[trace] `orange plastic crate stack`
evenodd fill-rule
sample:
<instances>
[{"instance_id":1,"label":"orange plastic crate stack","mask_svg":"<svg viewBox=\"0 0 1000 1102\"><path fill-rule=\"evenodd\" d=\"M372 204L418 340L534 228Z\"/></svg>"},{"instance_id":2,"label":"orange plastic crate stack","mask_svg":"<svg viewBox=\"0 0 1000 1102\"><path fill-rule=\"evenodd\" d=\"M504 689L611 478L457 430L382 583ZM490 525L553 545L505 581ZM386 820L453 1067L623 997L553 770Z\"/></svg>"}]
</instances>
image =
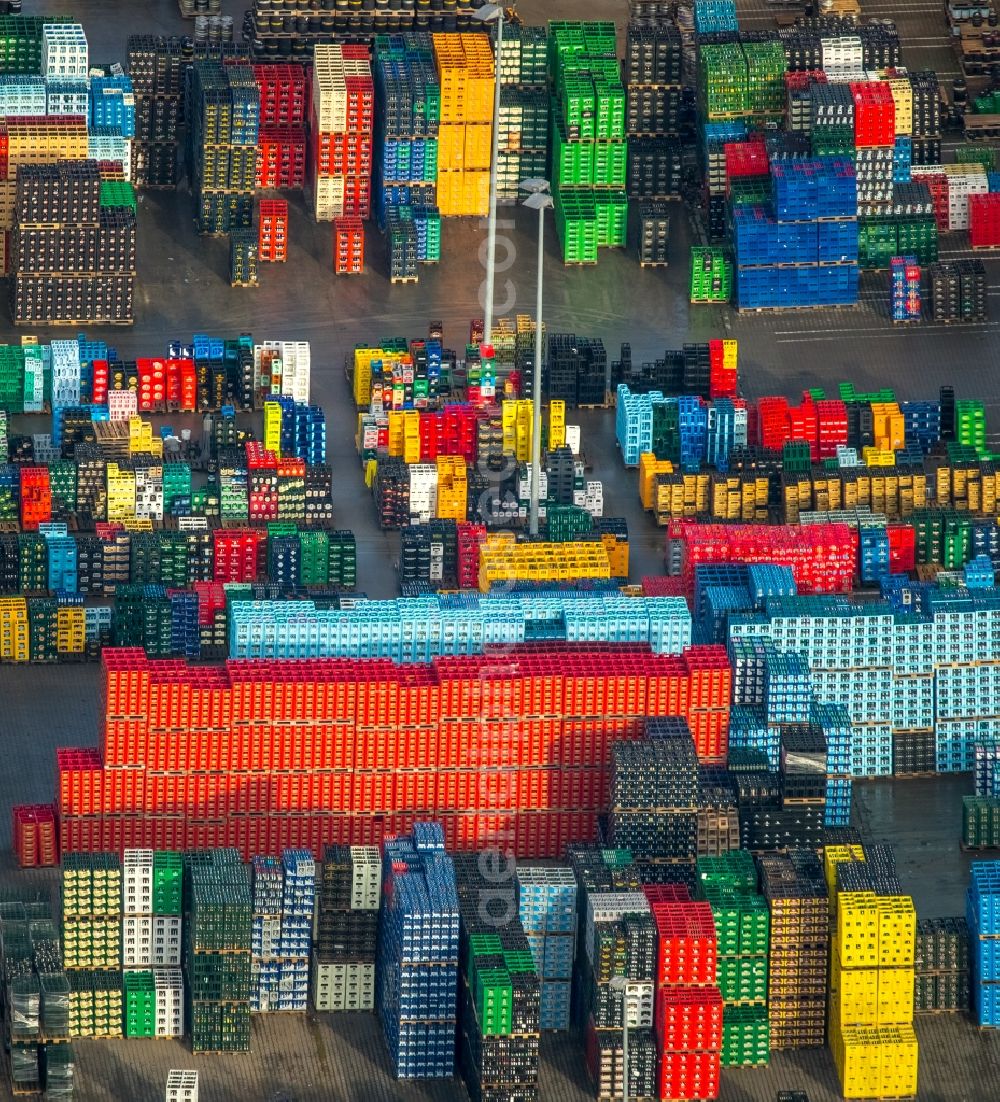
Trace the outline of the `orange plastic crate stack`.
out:
<instances>
[{"instance_id":1,"label":"orange plastic crate stack","mask_svg":"<svg viewBox=\"0 0 1000 1102\"><path fill-rule=\"evenodd\" d=\"M362 274L364 269L364 226L361 218L351 217L342 217L334 220L333 265L335 274Z\"/></svg>"},{"instance_id":2,"label":"orange plastic crate stack","mask_svg":"<svg viewBox=\"0 0 1000 1102\"><path fill-rule=\"evenodd\" d=\"M21 868L50 867L58 864L55 809L49 804L15 805L13 809L13 835L15 855Z\"/></svg>"},{"instance_id":3,"label":"orange plastic crate stack","mask_svg":"<svg viewBox=\"0 0 1000 1102\"><path fill-rule=\"evenodd\" d=\"M38 531L39 524L51 521L51 495L49 471L47 467L31 467L25 466L20 468L20 500L21 526L24 531Z\"/></svg>"},{"instance_id":4,"label":"orange plastic crate stack","mask_svg":"<svg viewBox=\"0 0 1000 1102\"><path fill-rule=\"evenodd\" d=\"M286 261L287 255L288 205L286 200L262 200L260 204L259 217L259 257L261 261L278 262Z\"/></svg>"}]
</instances>

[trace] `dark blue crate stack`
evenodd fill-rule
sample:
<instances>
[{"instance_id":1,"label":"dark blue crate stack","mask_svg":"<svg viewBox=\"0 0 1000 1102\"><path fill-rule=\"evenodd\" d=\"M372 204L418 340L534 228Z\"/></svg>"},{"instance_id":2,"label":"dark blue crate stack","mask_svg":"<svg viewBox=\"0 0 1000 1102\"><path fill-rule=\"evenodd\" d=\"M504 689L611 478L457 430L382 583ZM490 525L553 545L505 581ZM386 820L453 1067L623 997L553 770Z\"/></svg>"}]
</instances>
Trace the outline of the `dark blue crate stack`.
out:
<instances>
[{"instance_id":1,"label":"dark blue crate stack","mask_svg":"<svg viewBox=\"0 0 1000 1102\"><path fill-rule=\"evenodd\" d=\"M772 648L766 653L764 661L764 701L768 722L772 724L797 724L809 722L813 695L811 676L806 658L798 652L782 652Z\"/></svg>"},{"instance_id":2,"label":"dark blue crate stack","mask_svg":"<svg viewBox=\"0 0 1000 1102\"><path fill-rule=\"evenodd\" d=\"M1000 744L992 743L976 743L974 747L974 772L975 796L1000 796Z\"/></svg>"},{"instance_id":3,"label":"dark blue crate stack","mask_svg":"<svg viewBox=\"0 0 1000 1102\"><path fill-rule=\"evenodd\" d=\"M397 1078L451 1078L455 1072L455 1051L459 942L459 909L453 861L444 853L443 834L439 823L415 823L412 836L385 840L383 855L383 905L379 917L376 981L376 1003Z\"/></svg>"},{"instance_id":4,"label":"dark blue crate stack","mask_svg":"<svg viewBox=\"0 0 1000 1102\"><path fill-rule=\"evenodd\" d=\"M824 826L829 827L847 827L850 823L852 793L851 766L852 727L849 712L840 704L814 702L812 706L812 721L822 729L827 745L827 782Z\"/></svg>"},{"instance_id":5,"label":"dark blue crate stack","mask_svg":"<svg viewBox=\"0 0 1000 1102\"><path fill-rule=\"evenodd\" d=\"M1000 564L1000 528L990 521L972 521L970 527L970 548L974 556L987 555L995 565Z\"/></svg>"},{"instance_id":6,"label":"dark blue crate stack","mask_svg":"<svg viewBox=\"0 0 1000 1102\"><path fill-rule=\"evenodd\" d=\"M746 566L741 563L702 563L695 566L693 591L695 620L701 619L706 613L707 592L709 588L729 586L734 587L746 587L748 575Z\"/></svg>"},{"instance_id":7,"label":"dark blue crate stack","mask_svg":"<svg viewBox=\"0 0 1000 1102\"><path fill-rule=\"evenodd\" d=\"M90 129L107 128L126 138L135 138L135 103L131 78L125 74L111 75L96 75L90 78ZM127 173L131 166L125 166Z\"/></svg>"},{"instance_id":8,"label":"dark blue crate stack","mask_svg":"<svg viewBox=\"0 0 1000 1102\"><path fill-rule=\"evenodd\" d=\"M374 65L376 104L375 154L373 161L374 214L380 227L385 229L388 208L395 206L435 206L438 165L438 133L440 109L440 94L430 37L421 33L403 36L379 36L375 42Z\"/></svg>"},{"instance_id":9,"label":"dark blue crate stack","mask_svg":"<svg viewBox=\"0 0 1000 1102\"><path fill-rule=\"evenodd\" d=\"M764 563L747 565L747 583L754 608L760 609L768 598L797 596L797 587L791 567Z\"/></svg>"},{"instance_id":10,"label":"dark blue crate stack","mask_svg":"<svg viewBox=\"0 0 1000 1102\"><path fill-rule=\"evenodd\" d=\"M776 772L780 764L780 728L776 726L769 726L763 708L757 705L735 704L731 707L730 718L729 743L730 750L751 750L758 751L766 755L769 769Z\"/></svg>"},{"instance_id":11,"label":"dark blue crate stack","mask_svg":"<svg viewBox=\"0 0 1000 1102\"><path fill-rule=\"evenodd\" d=\"M992 560L985 553L976 556L966 564L963 571L966 588L971 589L989 589L994 586L995 578L995 572Z\"/></svg>"},{"instance_id":12,"label":"dark blue crate stack","mask_svg":"<svg viewBox=\"0 0 1000 1102\"><path fill-rule=\"evenodd\" d=\"M890 554L888 534L884 526L878 525L866 525L859 528L859 561L858 565L860 580L866 584L876 584L882 576L890 573Z\"/></svg>"},{"instance_id":13,"label":"dark blue crate stack","mask_svg":"<svg viewBox=\"0 0 1000 1102\"><path fill-rule=\"evenodd\" d=\"M570 1024L572 977L576 946L577 920L577 884L571 869L560 867L544 867L518 864L517 879L519 914L541 980L540 1026L542 1030L569 1030Z\"/></svg>"},{"instance_id":14,"label":"dark blue crate stack","mask_svg":"<svg viewBox=\"0 0 1000 1102\"><path fill-rule=\"evenodd\" d=\"M993 193L1000 192L1000 172L988 172L987 177L989 193Z\"/></svg>"},{"instance_id":15,"label":"dark blue crate stack","mask_svg":"<svg viewBox=\"0 0 1000 1102\"><path fill-rule=\"evenodd\" d=\"M701 469L706 447L707 431L707 406L699 397L689 396L682 396L677 399L678 408L680 443L680 461L685 470L697 471Z\"/></svg>"},{"instance_id":16,"label":"dark blue crate stack","mask_svg":"<svg viewBox=\"0 0 1000 1102\"><path fill-rule=\"evenodd\" d=\"M853 163L848 158L777 155L771 159L772 211L759 207L735 208L733 229L736 261L737 305L742 309L814 307L856 304L858 295L857 194Z\"/></svg>"},{"instance_id":17,"label":"dark blue crate stack","mask_svg":"<svg viewBox=\"0 0 1000 1102\"><path fill-rule=\"evenodd\" d=\"M708 411L706 431L706 462L721 473L728 473L728 459L734 447L745 442L746 436L745 421L742 433L737 432L737 410L732 400L728 398L719 398L714 400Z\"/></svg>"},{"instance_id":18,"label":"dark blue crate stack","mask_svg":"<svg viewBox=\"0 0 1000 1102\"><path fill-rule=\"evenodd\" d=\"M700 644L711 644L724 643L728 633L728 613L746 611L750 603L750 596L748 587L744 585L712 585L704 589L702 615L696 619L694 626L695 634L694 641Z\"/></svg>"},{"instance_id":19,"label":"dark blue crate stack","mask_svg":"<svg viewBox=\"0 0 1000 1102\"><path fill-rule=\"evenodd\" d=\"M198 595L191 592L173 592L169 595L171 622L171 649L174 656L189 658L200 658L200 633L198 617Z\"/></svg>"},{"instance_id":20,"label":"dark blue crate stack","mask_svg":"<svg viewBox=\"0 0 1000 1102\"><path fill-rule=\"evenodd\" d=\"M271 536L268 540L267 556L268 560L268 575L271 581L275 583L282 589L294 588L300 584L301 562L301 547L299 537L295 536Z\"/></svg>"},{"instance_id":21,"label":"dark blue crate stack","mask_svg":"<svg viewBox=\"0 0 1000 1102\"><path fill-rule=\"evenodd\" d=\"M970 937L970 965L973 1011L979 1026L1000 1027L1000 861L972 862L966 900L966 916Z\"/></svg>"},{"instance_id":22,"label":"dark blue crate stack","mask_svg":"<svg viewBox=\"0 0 1000 1102\"><path fill-rule=\"evenodd\" d=\"M896 136L893 153L893 183L905 183L911 181L912 154L912 139L907 136Z\"/></svg>"},{"instance_id":23,"label":"dark blue crate stack","mask_svg":"<svg viewBox=\"0 0 1000 1102\"><path fill-rule=\"evenodd\" d=\"M278 402L281 408L280 448L282 457L296 457L302 459L309 467L326 464L327 446L327 427L325 414L320 407L299 403L287 396L271 396L265 400Z\"/></svg>"},{"instance_id":24,"label":"dark blue crate stack","mask_svg":"<svg viewBox=\"0 0 1000 1102\"><path fill-rule=\"evenodd\" d=\"M907 442L917 441L924 452L928 450L941 439L941 410L940 403L935 401L900 401L900 410L904 419L905 438Z\"/></svg>"}]
</instances>

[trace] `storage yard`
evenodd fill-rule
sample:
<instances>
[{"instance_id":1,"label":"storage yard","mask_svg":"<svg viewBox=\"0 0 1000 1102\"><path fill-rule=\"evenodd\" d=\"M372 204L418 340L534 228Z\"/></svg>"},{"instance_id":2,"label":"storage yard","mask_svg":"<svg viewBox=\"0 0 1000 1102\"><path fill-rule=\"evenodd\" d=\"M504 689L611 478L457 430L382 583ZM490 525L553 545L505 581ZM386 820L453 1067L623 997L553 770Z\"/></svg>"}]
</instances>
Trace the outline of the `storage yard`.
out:
<instances>
[{"instance_id":1,"label":"storage yard","mask_svg":"<svg viewBox=\"0 0 1000 1102\"><path fill-rule=\"evenodd\" d=\"M841 1098L972 1102L1000 1096L1000 359L1000 98L998 8L924 0L834 0L813 11L778 0L521 0L502 13L477 0L0 0L0 235L6 304L0 304L0 676L8 768L0 771L0 1096L182 1102L353 1100L509 1102L823 1102ZM491 189L497 198L493 309L487 307Z\"/></svg>"}]
</instances>

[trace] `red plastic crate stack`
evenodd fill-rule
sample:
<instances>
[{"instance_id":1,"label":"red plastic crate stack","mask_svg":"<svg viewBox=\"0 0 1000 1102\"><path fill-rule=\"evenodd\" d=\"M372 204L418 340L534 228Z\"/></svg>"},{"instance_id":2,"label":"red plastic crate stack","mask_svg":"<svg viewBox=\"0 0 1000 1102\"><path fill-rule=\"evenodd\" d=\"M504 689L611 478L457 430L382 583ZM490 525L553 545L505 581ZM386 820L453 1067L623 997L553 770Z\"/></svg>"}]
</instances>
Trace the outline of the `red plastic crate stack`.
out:
<instances>
[{"instance_id":1,"label":"red plastic crate stack","mask_svg":"<svg viewBox=\"0 0 1000 1102\"><path fill-rule=\"evenodd\" d=\"M188 666L183 660L148 660L140 649L108 648L103 655L101 750L62 750L57 754L60 836L62 851L232 844L246 854L302 845L317 852L331 843L374 844L386 833L400 833L417 818L440 817L451 849L503 844L522 856L558 856L570 842L594 840L598 814L608 806L611 744L642 735L646 715L683 715L692 728L716 729L715 713L728 708L728 683L716 670L717 648L691 648L683 657L654 655L646 645L537 644L482 655L441 658L428 665L398 666L387 660L235 661L223 667Z\"/></svg>"},{"instance_id":2,"label":"red plastic crate stack","mask_svg":"<svg viewBox=\"0 0 1000 1102\"><path fill-rule=\"evenodd\" d=\"M216 583L239 582L256 582L261 575L262 559L265 546L264 533L258 529L216 529L213 533L213 549L214 557L213 578Z\"/></svg>"},{"instance_id":3,"label":"red plastic crate stack","mask_svg":"<svg viewBox=\"0 0 1000 1102\"><path fill-rule=\"evenodd\" d=\"M57 865L59 859L57 845L56 816L55 808L48 804L14 805L12 817L14 852L20 868L51 867Z\"/></svg>"},{"instance_id":4,"label":"red plastic crate stack","mask_svg":"<svg viewBox=\"0 0 1000 1102\"><path fill-rule=\"evenodd\" d=\"M1000 193L969 195L969 235L970 245L974 248L990 248L1000 246Z\"/></svg>"},{"instance_id":5,"label":"red plastic crate stack","mask_svg":"<svg viewBox=\"0 0 1000 1102\"><path fill-rule=\"evenodd\" d=\"M789 406L788 411L790 441L809 443L811 461L816 462L818 458L818 426L816 405L807 394L799 406Z\"/></svg>"},{"instance_id":6,"label":"red plastic crate stack","mask_svg":"<svg viewBox=\"0 0 1000 1102\"><path fill-rule=\"evenodd\" d=\"M7 124L3 121L0 125L0 178L7 179L8 175L9 160L8 155L9 145Z\"/></svg>"},{"instance_id":7,"label":"red plastic crate stack","mask_svg":"<svg viewBox=\"0 0 1000 1102\"><path fill-rule=\"evenodd\" d=\"M769 176L769 163L763 135L746 141L725 143L724 147L727 195L732 181L737 178L758 177L765 178Z\"/></svg>"},{"instance_id":8,"label":"red plastic crate stack","mask_svg":"<svg viewBox=\"0 0 1000 1102\"><path fill-rule=\"evenodd\" d=\"M213 625L216 613L225 610L225 591L222 585L217 583L196 581L191 584L191 588L196 594L198 598L198 617L200 626Z\"/></svg>"},{"instance_id":9,"label":"red plastic crate stack","mask_svg":"<svg viewBox=\"0 0 1000 1102\"><path fill-rule=\"evenodd\" d=\"M855 144L857 148L893 147L895 142L895 106L890 85L881 81L852 82L850 86L854 102Z\"/></svg>"},{"instance_id":10,"label":"red plastic crate stack","mask_svg":"<svg viewBox=\"0 0 1000 1102\"><path fill-rule=\"evenodd\" d=\"M20 471L20 508L21 528L25 531L37 531L40 524L51 521L51 488L48 468L39 466L21 466Z\"/></svg>"},{"instance_id":11,"label":"red plastic crate stack","mask_svg":"<svg viewBox=\"0 0 1000 1102\"><path fill-rule=\"evenodd\" d=\"M92 399L94 404L103 405L107 403L107 396L109 380L109 368L107 360L92 360L91 364L92 372Z\"/></svg>"},{"instance_id":12,"label":"red plastic crate stack","mask_svg":"<svg viewBox=\"0 0 1000 1102\"><path fill-rule=\"evenodd\" d=\"M737 379L738 373L736 368L727 368L725 364L723 340L716 339L709 341L710 373L710 397L714 399L722 397L735 398L737 391Z\"/></svg>"},{"instance_id":13,"label":"red plastic crate stack","mask_svg":"<svg viewBox=\"0 0 1000 1102\"><path fill-rule=\"evenodd\" d=\"M144 358L136 361L138 380L137 405L140 412L195 412L197 405L197 375L194 361L190 359L169 359L163 360Z\"/></svg>"},{"instance_id":14,"label":"red plastic crate stack","mask_svg":"<svg viewBox=\"0 0 1000 1102\"><path fill-rule=\"evenodd\" d=\"M490 416L491 411L485 408L462 404L454 404L440 411L421 411L419 423L421 462L434 461L438 456L459 455L474 464L478 458L478 422Z\"/></svg>"},{"instance_id":15,"label":"red plastic crate stack","mask_svg":"<svg viewBox=\"0 0 1000 1102\"><path fill-rule=\"evenodd\" d=\"M364 270L364 247L365 243L364 224L360 217L346 217L334 218L333 229L333 261L334 273L338 275L362 274Z\"/></svg>"},{"instance_id":16,"label":"red plastic crate stack","mask_svg":"<svg viewBox=\"0 0 1000 1102\"><path fill-rule=\"evenodd\" d=\"M939 233L949 232L949 187L948 176L943 173L913 173L913 180L927 185L931 195L935 221Z\"/></svg>"},{"instance_id":17,"label":"red plastic crate stack","mask_svg":"<svg viewBox=\"0 0 1000 1102\"><path fill-rule=\"evenodd\" d=\"M660 1099L709 1099L717 1097L719 1091L723 1005L716 979L717 941L713 915L709 903L689 901L686 889L675 886L651 886L643 888L649 901L657 931L657 961L654 1027L658 1051L658 1095Z\"/></svg>"},{"instance_id":18,"label":"red plastic crate stack","mask_svg":"<svg viewBox=\"0 0 1000 1102\"><path fill-rule=\"evenodd\" d=\"M836 457L838 447L846 447L848 440L848 430L847 411L845 403L838 399L821 399L815 403L817 418L817 455L819 460Z\"/></svg>"},{"instance_id":19,"label":"red plastic crate stack","mask_svg":"<svg viewBox=\"0 0 1000 1102\"><path fill-rule=\"evenodd\" d=\"M653 597L681 596L688 600L690 606L692 602L683 577L678 576L663 575L665 576L644 576L641 583L644 596Z\"/></svg>"},{"instance_id":20,"label":"red plastic crate stack","mask_svg":"<svg viewBox=\"0 0 1000 1102\"><path fill-rule=\"evenodd\" d=\"M254 77L260 93L261 122L258 143L257 168L257 187L272 189L302 189L305 179L306 143L305 125L307 94L306 75L303 67L295 64L253 65Z\"/></svg>"},{"instance_id":21,"label":"red plastic crate stack","mask_svg":"<svg viewBox=\"0 0 1000 1102\"><path fill-rule=\"evenodd\" d=\"M681 542L682 574L687 592L692 592L695 565L708 562L772 563L791 567L800 594L851 592L857 564L857 531L844 524L747 526L676 521L668 525L667 540Z\"/></svg>"},{"instance_id":22,"label":"red plastic crate stack","mask_svg":"<svg viewBox=\"0 0 1000 1102\"><path fill-rule=\"evenodd\" d=\"M278 488L277 457L275 453L266 449L259 442L253 441L246 444L245 448L248 471L248 517L253 520L276 520L278 516Z\"/></svg>"},{"instance_id":23,"label":"red plastic crate stack","mask_svg":"<svg viewBox=\"0 0 1000 1102\"><path fill-rule=\"evenodd\" d=\"M911 525L901 524L887 525L887 533L889 544L889 551L890 569L893 574L915 570L915 530Z\"/></svg>"},{"instance_id":24,"label":"red plastic crate stack","mask_svg":"<svg viewBox=\"0 0 1000 1102\"><path fill-rule=\"evenodd\" d=\"M285 200L261 200L259 212L259 230L258 253L261 261L276 262L283 262L287 260L288 206Z\"/></svg>"},{"instance_id":25,"label":"red plastic crate stack","mask_svg":"<svg viewBox=\"0 0 1000 1102\"><path fill-rule=\"evenodd\" d=\"M319 45L315 51L310 112L310 136L307 160L307 183L312 199L312 209L318 222L346 216L367 219L370 213L374 107L374 86L367 47L335 43Z\"/></svg>"},{"instance_id":26,"label":"red plastic crate stack","mask_svg":"<svg viewBox=\"0 0 1000 1102\"><path fill-rule=\"evenodd\" d=\"M748 435L751 443L755 443L768 450L779 451L790 438L789 403L784 397L776 396L761 397L752 410L752 414L748 421Z\"/></svg>"},{"instance_id":27,"label":"red plastic crate stack","mask_svg":"<svg viewBox=\"0 0 1000 1102\"><path fill-rule=\"evenodd\" d=\"M478 587L479 563L479 548L486 538L486 529L484 525L463 522L457 525L457 581L459 589L473 589Z\"/></svg>"}]
</instances>

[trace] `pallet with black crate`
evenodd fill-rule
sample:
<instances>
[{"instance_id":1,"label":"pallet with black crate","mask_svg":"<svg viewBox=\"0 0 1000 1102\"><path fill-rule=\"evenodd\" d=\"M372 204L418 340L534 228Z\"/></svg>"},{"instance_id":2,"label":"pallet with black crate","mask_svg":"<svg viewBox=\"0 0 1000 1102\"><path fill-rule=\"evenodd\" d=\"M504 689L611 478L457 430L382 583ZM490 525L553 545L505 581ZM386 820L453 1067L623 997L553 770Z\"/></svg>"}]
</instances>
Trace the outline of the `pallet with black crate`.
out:
<instances>
[{"instance_id":1,"label":"pallet with black crate","mask_svg":"<svg viewBox=\"0 0 1000 1102\"><path fill-rule=\"evenodd\" d=\"M812 304L777 306L745 307L736 306L737 312L743 314L766 314L799 313L806 310L840 310L844 311L857 309L858 303L842 304L826 304L818 303Z\"/></svg>"},{"instance_id":2,"label":"pallet with black crate","mask_svg":"<svg viewBox=\"0 0 1000 1102\"><path fill-rule=\"evenodd\" d=\"M403 285L408 284L417 284L419 280L419 275L414 275L412 276L390 276L390 283Z\"/></svg>"},{"instance_id":3,"label":"pallet with black crate","mask_svg":"<svg viewBox=\"0 0 1000 1102\"><path fill-rule=\"evenodd\" d=\"M640 260L639 262L640 268L647 269L661 269L669 267L669 261L658 261Z\"/></svg>"},{"instance_id":4,"label":"pallet with black crate","mask_svg":"<svg viewBox=\"0 0 1000 1102\"><path fill-rule=\"evenodd\" d=\"M579 268L592 267L597 265L598 261L594 260L579 261L564 259L564 267L575 267Z\"/></svg>"},{"instance_id":5,"label":"pallet with black crate","mask_svg":"<svg viewBox=\"0 0 1000 1102\"><path fill-rule=\"evenodd\" d=\"M924 321L923 316L918 318L903 318L899 319L895 318L890 319L894 326L919 325Z\"/></svg>"},{"instance_id":6,"label":"pallet with black crate","mask_svg":"<svg viewBox=\"0 0 1000 1102\"><path fill-rule=\"evenodd\" d=\"M256 288L260 286L259 281L230 281L230 286L233 288Z\"/></svg>"},{"instance_id":7,"label":"pallet with black crate","mask_svg":"<svg viewBox=\"0 0 1000 1102\"><path fill-rule=\"evenodd\" d=\"M985 316L981 318L935 318L932 316L929 320L936 324L949 325L957 325L966 324L970 325L979 324L986 324L989 319Z\"/></svg>"},{"instance_id":8,"label":"pallet with black crate","mask_svg":"<svg viewBox=\"0 0 1000 1102\"><path fill-rule=\"evenodd\" d=\"M936 771L920 771L922 772L892 773L892 780L907 779L926 779L940 776Z\"/></svg>"},{"instance_id":9,"label":"pallet with black crate","mask_svg":"<svg viewBox=\"0 0 1000 1102\"><path fill-rule=\"evenodd\" d=\"M42 327L94 326L107 327L120 327L131 326L135 324L134 318L126 320L120 319L91 319L59 319L41 320L37 319L23 320L13 319L13 325L23 327L31 326Z\"/></svg>"},{"instance_id":10,"label":"pallet with black crate","mask_svg":"<svg viewBox=\"0 0 1000 1102\"><path fill-rule=\"evenodd\" d=\"M925 1015L939 1015L961 1013L968 1013L968 1007L956 1007L950 1008L914 1008L914 1014ZM985 1027L988 1028L997 1028L995 1027Z\"/></svg>"},{"instance_id":11,"label":"pallet with black crate","mask_svg":"<svg viewBox=\"0 0 1000 1102\"><path fill-rule=\"evenodd\" d=\"M973 845L960 841L959 843L962 853L974 853L991 852L1000 850L1000 842L995 844L977 845Z\"/></svg>"}]
</instances>

